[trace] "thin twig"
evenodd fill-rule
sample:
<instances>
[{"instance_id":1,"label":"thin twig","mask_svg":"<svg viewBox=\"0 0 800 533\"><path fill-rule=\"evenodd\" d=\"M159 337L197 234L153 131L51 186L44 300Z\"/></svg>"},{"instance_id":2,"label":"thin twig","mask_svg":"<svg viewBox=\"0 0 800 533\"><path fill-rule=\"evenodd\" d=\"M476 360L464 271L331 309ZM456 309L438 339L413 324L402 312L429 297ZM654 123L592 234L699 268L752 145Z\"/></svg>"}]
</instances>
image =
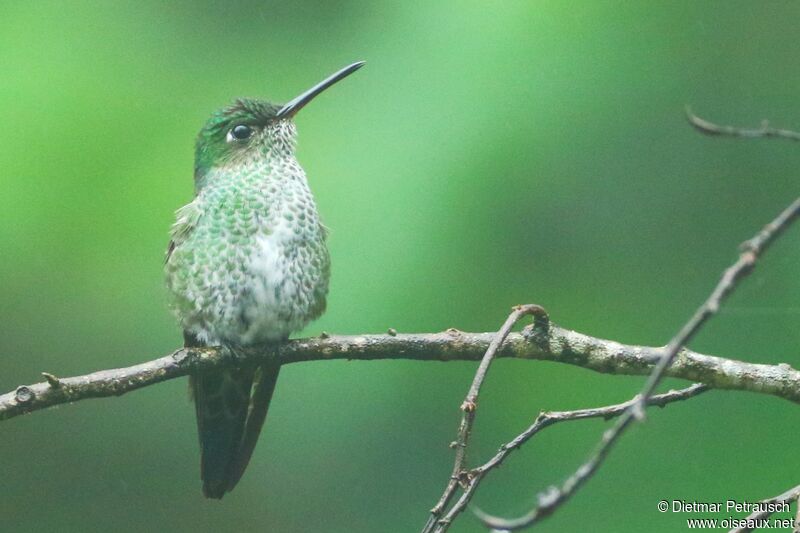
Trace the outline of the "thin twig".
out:
<instances>
[{"instance_id":1,"label":"thin twig","mask_svg":"<svg viewBox=\"0 0 800 533\"><path fill-rule=\"evenodd\" d=\"M800 498L800 485L798 485L781 494L774 497L763 500L758 503L765 504L787 504L791 501ZM770 511L770 508L755 511L742 520L754 522L768 518L773 514L779 510L772 507ZM743 527L730 530L730 533L744 533L753 531L757 528L746 527Z\"/></svg>"},{"instance_id":2,"label":"thin twig","mask_svg":"<svg viewBox=\"0 0 800 533\"><path fill-rule=\"evenodd\" d=\"M617 421L613 427L605 432L595 452L559 487L554 487L539 496L538 505L524 516L514 519L505 519L481 513L480 518L487 526L497 530L508 531L522 529L551 514L568 500L595 473L618 440L632 422L643 419L644 408L653 392L666 374L666 370L676 358L682 347L692 339L707 320L717 312L722 302L736 287L739 281L752 271L759 256L765 252L774 241L800 214L800 199L799 197L753 238L742 244L739 259L724 272L719 282L708 298L664 349L662 356L639 395L637 400Z\"/></svg>"},{"instance_id":3,"label":"thin twig","mask_svg":"<svg viewBox=\"0 0 800 533\"><path fill-rule=\"evenodd\" d=\"M518 449L531 438L542 430L557 423L562 422L596 418L611 419L619 416L634 403L635 398L619 404L596 408L567 411L541 412L530 426L526 430L509 442L501 446L498 452L484 464L468 472L466 485L461 496L438 522L438 526L434 533L445 533L452 522L466 507L471 500L480 483L488 472L500 466L509 454ZM662 407L670 403L689 399L709 390L705 385L695 384L684 389L669 392L651 397L647 404Z\"/></svg>"},{"instance_id":4,"label":"thin twig","mask_svg":"<svg viewBox=\"0 0 800 533\"><path fill-rule=\"evenodd\" d=\"M429 533L435 526L441 514L448 504L460 483L465 483L464 476L466 472L466 453L470 435L476 414L479 393L492 361L500 347L505 341L514 325L525 315L535 315L542 321L548 321L547 312L540 305L517 305L510 314L487 349L476 372L473 380L465 398L461 405L462 417L459 427L457 437L453 444L455 451L455 458L452 474L441 497L435 506L431 509L429 519L421 532Z\"/></svg>"},{"instance_id":5,"label":"thin twig","mask_svg":"<svg viewBox=\"0 0 800 533\"><path fill-rule=\"evenodd\" d=\"M745 128L730 126L722 126L703 119L693 113L689 106L686 106L686 112L687 118L692 126L702 133L710 135L723 135L746 138L754 138L771 137L788 139L796 141L800 141L800 132L784 129L779 129L770 127L768 121L764 120L759 128Z\"/></svg>"},{"instance_id":6,"label":"thin twig","mask_svg":"<svg viewBox=\"0 0 800 533\"><path fill-rule=\"evenodd\" d=\"M793 533L800 533L800 490L795 498L795 507L796 505L794 521ZM796 488L800 489L800 486L796 487Z\"/></svg>"},{"instance_id":7,"label":"thin twig","mask_svg":"<svg viewBox=\"0 0 800 533\"><path fill-rule=\"evenodd\" d=\"M725 270L719 282L707 300L702 304L691 318L665 348L664 353L659 363L653 371L640 394L640 403L635 408L641 407L664 377L666 368L670 366L683 346L693 338L708 319L718 312L723 300L735 289L739 281L751 273L758 259L800 214L800 198L797 198L771 222L752 238L741 245L739 258L732 266ZM634 414L639 414L635 409Z\"/></svg>"}]
</instances>

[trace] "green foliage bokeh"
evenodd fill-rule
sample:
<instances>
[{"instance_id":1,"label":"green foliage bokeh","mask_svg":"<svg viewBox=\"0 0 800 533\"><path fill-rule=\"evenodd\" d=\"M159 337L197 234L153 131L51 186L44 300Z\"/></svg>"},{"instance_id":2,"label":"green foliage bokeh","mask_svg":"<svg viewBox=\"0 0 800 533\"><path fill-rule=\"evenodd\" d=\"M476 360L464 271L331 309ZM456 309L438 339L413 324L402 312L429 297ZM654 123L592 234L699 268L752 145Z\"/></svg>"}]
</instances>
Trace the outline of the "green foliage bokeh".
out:
<instances>
[{"instance_id":1,"label":"green foliage bokeh","mask_svg":"<svg viewBox=\"0 0 800 533\"><path fill-rule=\"evenodd\" d=\"M704 1L648 2L252 2L3 2L0 15L0 390L39 380L41 370L67 376L163 356L180 344L180 334L166 307L161 268L172 212L191 198L192 142L209 112L240 95L286 100L346 63L363 58L367 66L299 114L300 155L331 236L333 275L328 313L302 334L398 331L496 330L514 303L539 302L562 326L627 343L663 345L709 291L738 246L796 196L799 153L792 143L702 137L686 124L684 104L710 120L751 126L768 116L777 125L800 128L796 29L800 4ZM420 528L449 475L459 404L474 371L474 363L313 362L284 369L262 439L244 480L223 502L205 501L200 493L195 421L182 379L115 399L84 402L1 423L0 529L36 531L414 531ZM798 407L785 401L746 393L717 392L656 412L627 435L597 476L542 531L683 531L683 516L656 511L658 499L757 500L798 483L792 462ZM693 345L699 351L757 362L799 364L800 234L786 234ZM540 409L581 408L625 400L641 386L642 378L609 376L549 363L500 361L493 368L482 396L472 459L485 457L527 425ZM591 450L605 424L591 421L549 429L487 479L475 501L484 511L515 516L530 508L537 492L563 479ZM473 516L461 516L453 532L483 531Z\"/></svg>"}]
</instances>

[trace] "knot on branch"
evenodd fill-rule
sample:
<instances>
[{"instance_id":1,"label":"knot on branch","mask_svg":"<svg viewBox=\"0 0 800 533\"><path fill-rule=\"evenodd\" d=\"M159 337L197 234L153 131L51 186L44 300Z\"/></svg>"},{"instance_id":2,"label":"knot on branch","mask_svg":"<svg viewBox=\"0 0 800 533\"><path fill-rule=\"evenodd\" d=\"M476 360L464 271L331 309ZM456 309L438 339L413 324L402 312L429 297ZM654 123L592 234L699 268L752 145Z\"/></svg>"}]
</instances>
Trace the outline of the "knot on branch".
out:
<instances>
[{"instance_id":1,"label":"knot on branch","mask_svg":"<svg viewBox=\"0 0 800 533\"><path fill-rule=\"evenodd\" d=\"M544 351L546 351L549 344L551 329L551 323L547 311L539 305L528 305L529 312L533 317L533 323L523 328L521 333L525 339Z\"/></svg>"},{"instance_id":2,"label":"knot on branch","mask_svg":"<svg viewBox=\"0 0 800 533\"><path fill-rule=\"evenodd\" d=\"M24 386L19 386L15 392L15 399L18 404L26 404L31 402L35 397L35 395L31 388Z\"/></svg>"},{"instance_id":3,"label":"knot on branch","mask_svg":"<svg viewBox=\"0 0 800 533\"><path fill-rule=\"evenodd\" d=\"M455 477L456 480L462 488L466 489L471 483L475 476L474 470L466 470L466 469L459 472Z\"/></svg>"},{"instance_id":4,"label":"knot on branch","mask_svg":"<svg viewBox=\"0 0 800 533\"><path fill-rule=\"evenodd\" d=\"M477 408L477 403L473 400L468 399L463 402L460 407L461 410L468 413L474 413Z\"/></svg>"}]
</instances>

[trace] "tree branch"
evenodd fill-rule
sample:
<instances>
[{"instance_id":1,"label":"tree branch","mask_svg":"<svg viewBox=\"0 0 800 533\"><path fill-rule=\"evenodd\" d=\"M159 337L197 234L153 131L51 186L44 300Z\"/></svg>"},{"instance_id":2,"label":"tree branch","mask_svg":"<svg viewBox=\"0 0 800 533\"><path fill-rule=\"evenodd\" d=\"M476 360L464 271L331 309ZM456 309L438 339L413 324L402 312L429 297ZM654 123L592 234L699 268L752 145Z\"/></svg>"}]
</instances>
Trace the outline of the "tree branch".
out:
<instances>
[{"instance_id":1,"label":"tree branch","mask_svg":"<svg viewBox=\"0 0 800 533\"><path fill-rule=\"evenodd\" d=\"M693 127L702 133L709 135L721 135L748 138L760 138L767 137L782 138L796 141L800 141L800 133L792 130L774 128L770 127L768 121L764 120L759 128L745 128L730 126L724 126L716 124L701 118L693 113L687 105L686 110L687 119Z\"/></svg>"},{"instance_id":2,"label":"tree branch","mask_svg":"<svg viewBox=\"0 0 800 533\"><path fill-rule=\"evenodd\" d=\"M649 399L684 345L690 341L710 318L717 313L722 302L737 286L739 281L752 272L757 260L800 214L800 198L797 198L754 237L742 244L740 256L734 264L724 271L720 280L710 295L663 350L663 354L650 375L642 390L630 407L623 413L611 429L606 431L596 449L584 463L558 487L551 486L546 493L540 494L537 506L523 516L515 519L504 519L481 512L480 516L485 525L495 530L510 531L522 529L551 514L569 500L573 494L594 475L619 439L634 421L643 420L645 407Z\"/></svg>"},{"instance_id":3,"label":"tree branch","mask_svg":"<svg viewBox=\"0 0 800 533\"><path fill-rule=\"evenodd\" d=\"M537 305L522 305L514 308L505 322L487 349L477 370L469 390L460 408L463 412L456 440L453 444L456 450L454 464L451 476L442 495L436 505L432 508L427 522L421 533L430 533L437 524L442 513L455 493L459 485L467 482L464 478L466 463L466 452L471 431L476 414L478 395L491 363L495 357L498 350L505 341L514 325L525 315L534 315L539 322L539 326L546 326L549 319L545 310Z\"/></svg>"},{"instance_id":4,"label":"tree branch","mask_svg":"<svg viewBox=\"0 0 800 533\"><path fill-rule=\"evenodd\" d=\"M500 446L499 451L483 465L464 473L463 478L464 489L460 498L454 503L443 517L438 520L434 533L445 533L454 519L464 510L471 500L481 481L488 472L499 467L508 455L519 448L537 433L546 428L560 422L572 421L593 418L602 418L606 420L620 416L636 402L638 398L634 398L623 403L604 407L567 411L541 412L534 421L526 430L509 442ZM689 399L709 390L705 385L695 384L687 388L653 396L647 400L647 404L662 407L670 403Z\"/></svg>"},{"instance_id":5,"label":"tree branch","mask_svg":"<svg viewBox=\"0 0 800 533\"><path fill-rule=\"evenodd\" d=\"M118 396L134 390L187 375L197 370L222 367L277 358L284 364L320 360L378 360L479 361L497 333L469 333L451 329L441 333L338 336L326 336L292 340L283 345L247 350L235 355L223 348L182 348L167 356L130 367L106 370L76 377L58 378L51 374L47 381L21 387L0 396L0 420L53 406L90 398ZM601 373L621 375L649 375L660 358L662 348L627 345L590 336L563 328L550 321L545 325L528 326L520 333L511 333L495 355L499 358L541 360L574 365ZM703 383L711 388L747 391L772 395L800 404L800 372L785 364L770 365L749 363L682 350L666 372L667 376Z\"/></svg>"}]
</instances>

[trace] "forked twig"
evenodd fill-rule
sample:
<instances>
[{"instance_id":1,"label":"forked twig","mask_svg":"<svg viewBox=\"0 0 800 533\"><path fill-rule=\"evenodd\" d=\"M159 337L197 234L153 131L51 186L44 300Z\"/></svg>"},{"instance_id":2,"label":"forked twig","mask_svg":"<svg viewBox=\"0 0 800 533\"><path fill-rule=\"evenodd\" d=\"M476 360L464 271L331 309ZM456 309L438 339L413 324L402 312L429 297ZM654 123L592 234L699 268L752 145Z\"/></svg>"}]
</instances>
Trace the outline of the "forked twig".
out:
<instances>
[{"instance_id":1,"label":"forked twig","mask_svg":"<svg viewBox=\"0 0 800 533\"><path fill-rule=\"evenodd\" d=\"M526 514L516 519L505 519L479 512L479 516L485 525L496 530L511 531L524 528L551 514L568 500L595 473L618 440L632 422L643 419L645 407L653 392L665 375L666 370L672 363L683 346L693 338L709 318L717 312L722 302L736 287L739 281L752 271L758 259L774 241L800 214L800 198L797 198L772 221L763 228L756 236L742 244L739 258L732 266L725 270L719 282L708 298L664 349L660 360L637 398L621 416L613 427L605 432L595 452L559 487L552 487L539 496L537 506Z\"/></svg>"},{"instance_id":2,"label":"forked twig","mask_svg":"<svg viewBox=\"0 0 800 533\"><path fill-rule=\"evenodd\" d=\"M531 438L542 430L557 423L595 418L611 419L619 416L637 400L632 399L622 403L603 407L568 411L541 412L534 421L526 430L509 442L501 446L496 454L484 464L468 472L467 483L460 498L456 501L439 521L434 533L444 533L453 521L466 507L471 500L480 483L487 473L500 466L509 454L518 449ZM651 397L647 404L662 407L670 403L689 399L710 390L707 386L700 384L695 384L689 387L676 391L672 391Z\"/></svg>"},{"instance_id":3,"label":"forked twig","mask_svg":"<svg viewBox=\"0 0 800 533\"><path fill-rule=\"evenodd\" d=\"M525 315L534 315L540 323L548 320L546 312L541 306L529 304L515 307L506 320L487 349L476 372L473 380L465 398L461 405L462 417L459 427L457 437L452 445L455 449L455 459L451 476L441 497L435 506L431 509L429 518L422 530L423 533L429 533L434 530L443 511L449 503L460 484L466 484L466 450L476 414L479 392L492 361L514 325Z\"/></svg>"}]
</instances>

